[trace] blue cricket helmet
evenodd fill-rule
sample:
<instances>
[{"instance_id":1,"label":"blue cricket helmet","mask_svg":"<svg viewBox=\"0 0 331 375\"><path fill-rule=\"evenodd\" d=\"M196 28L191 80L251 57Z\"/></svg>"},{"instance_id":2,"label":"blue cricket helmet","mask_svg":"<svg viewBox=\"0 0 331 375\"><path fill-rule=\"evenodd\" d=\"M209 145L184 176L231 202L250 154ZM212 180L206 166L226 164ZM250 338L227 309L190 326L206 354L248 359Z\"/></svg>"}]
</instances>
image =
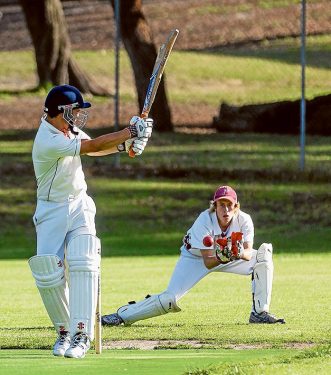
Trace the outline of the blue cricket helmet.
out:
<instances>
[{"instance_id":1,"label":"blue cricket helmet","mask_svg":"<svg viewBox=\"0 0 331 375\"><path fill-rule=\"evenodd\" d=\"M60 113L64 112L63 106L71 105L72 108L88 108L92 106L89 102L85 102L80 92L76 87L69 85L60 85L52 88L49 92L47 96L45 101L44 112L48 114L51 117L55 117Z\"/></svg>"}]
</instances>

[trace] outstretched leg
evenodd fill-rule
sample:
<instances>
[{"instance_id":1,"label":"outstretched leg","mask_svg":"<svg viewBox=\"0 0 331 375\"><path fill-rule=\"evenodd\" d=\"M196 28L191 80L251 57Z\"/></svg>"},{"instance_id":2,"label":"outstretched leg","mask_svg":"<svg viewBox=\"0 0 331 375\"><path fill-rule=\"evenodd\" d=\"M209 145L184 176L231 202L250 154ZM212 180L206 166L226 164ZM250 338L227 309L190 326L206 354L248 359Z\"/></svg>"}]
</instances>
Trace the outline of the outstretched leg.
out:
<instances>
[{"instance_id":1,"label":"outstretched leg","mask_svg":"<svg viewBox=\"0 0 331 375\"><path fill-rule=\"evenodd\" d=\"M123 306L118 309L117 313L102 316L102 325L115 326L122 324L129 325L137 321L150 318L168 313L169 312L177 312L181 311L177 304L178 300L182 297L200 280L210 272L205 266L201 257L195 256L182 249L182 254L177 263L168 286L166 290L160 294L150 296L149 294L144 300L137 303L133 301L128 304Z\"/></svg>"}]
</instances>

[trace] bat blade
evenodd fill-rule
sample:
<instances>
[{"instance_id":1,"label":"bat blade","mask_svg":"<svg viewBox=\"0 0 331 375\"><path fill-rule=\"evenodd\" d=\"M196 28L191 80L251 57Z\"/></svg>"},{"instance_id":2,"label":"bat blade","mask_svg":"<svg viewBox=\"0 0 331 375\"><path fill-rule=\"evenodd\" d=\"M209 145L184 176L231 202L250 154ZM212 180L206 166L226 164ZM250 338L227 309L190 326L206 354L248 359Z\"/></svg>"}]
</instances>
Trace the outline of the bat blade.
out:
<instances>
[{"instance_id":1,"label":"bat blade","mask_svg":"<svg viewBox=\"0 0 331 375\"><path fill-rule=\"evenodd\" d=\"M177 37L179 33L179 29L173 29L170 33L165 43L161 45L155 62L153 70L147 90L143 108L142 110L141 117L144 118L148 117L150 111L155 98L158 87L160 82L167 62L171 51L173 47Z\"/></svg>"},{"instance_id":2,"label":"bat blade","mask_svg":"<svg viewBox=\"0 0 331 375\"><path fill-rule=\"evenodd\" d=\"M165 67L172 49L179 33L179 29L173 29L170 33L165 43L160 46L159 50L153 69L152 75L151 75L144 102L143 108L140 117L143 118L147 118L148 116L155 98ZM135 154L131 147L129 154L130 157L134 157Z\"/></svg>"}]
</instances>

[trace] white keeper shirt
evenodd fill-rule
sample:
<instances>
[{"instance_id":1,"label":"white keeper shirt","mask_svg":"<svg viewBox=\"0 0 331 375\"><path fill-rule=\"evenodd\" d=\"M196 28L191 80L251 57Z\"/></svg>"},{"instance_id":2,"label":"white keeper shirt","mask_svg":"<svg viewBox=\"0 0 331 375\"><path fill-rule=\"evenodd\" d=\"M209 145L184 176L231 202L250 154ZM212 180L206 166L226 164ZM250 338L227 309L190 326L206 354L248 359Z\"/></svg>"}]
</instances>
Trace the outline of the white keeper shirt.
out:
<instances>
[{"instance_id":1,"label":"white keeper shirt","mask_svg":"<svg viewBox=\"0 0 331 375\"><path fill-rule=\"evenodd\" d=\"M91 139L88 135L79 129L74 128L78 132L77 136L69 132L69 138L42 117L41 123L35 138L33 146L32 155L34 169L37 182L37 199L40 200L56 202L65 202L75 198L81 193L87 189L84 173L82 167L80 155L81 139Z\"/></svg>"},{"instance_id":2,"label":"white keeper shirt","mask_svg":"<svg viewBox=\"0 0 331 375\"><path fill-rule=\"evenodd\" d=\"M211 247L206 247L203 243L203 238L208 235L214 237L219 235L223 237L230 237L232 232L241 232L243 235L243 241L253 243L254 237L254 226L250 215L240 210L238 212L233 218L230 224L225 232L222 232L217 219L216 211L210 213L208 209L201 213L187 232L187 233L183 240L184 246L188 251L195 255L201 256L200 249L211 249Z\"/></svg>"}]
</instances>

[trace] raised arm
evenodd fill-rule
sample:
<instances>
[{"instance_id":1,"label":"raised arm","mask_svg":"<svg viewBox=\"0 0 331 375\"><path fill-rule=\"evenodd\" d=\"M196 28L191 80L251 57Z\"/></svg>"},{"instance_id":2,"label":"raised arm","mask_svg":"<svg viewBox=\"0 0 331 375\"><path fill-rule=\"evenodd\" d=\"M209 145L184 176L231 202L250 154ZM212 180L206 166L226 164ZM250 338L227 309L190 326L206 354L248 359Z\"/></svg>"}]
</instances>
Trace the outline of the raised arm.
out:
<instances>
[{"instance_id":1,"label":"raised arm","mask_svg":"<svg viewBox=\"0 0 331 375\"><path fill-rule=\"evenodd\" d=\"M102 135L93 139L86 139L81 141L80 155L87 154L91 156L100 156L122 151L128 151L131 145L136 154L140 155L143 151L152 132L153 120L148 118L144 120L137 116L135 116L130 120L130 125L126 128L117 132L110 133Z\"/></svg>"}]
</instances>

